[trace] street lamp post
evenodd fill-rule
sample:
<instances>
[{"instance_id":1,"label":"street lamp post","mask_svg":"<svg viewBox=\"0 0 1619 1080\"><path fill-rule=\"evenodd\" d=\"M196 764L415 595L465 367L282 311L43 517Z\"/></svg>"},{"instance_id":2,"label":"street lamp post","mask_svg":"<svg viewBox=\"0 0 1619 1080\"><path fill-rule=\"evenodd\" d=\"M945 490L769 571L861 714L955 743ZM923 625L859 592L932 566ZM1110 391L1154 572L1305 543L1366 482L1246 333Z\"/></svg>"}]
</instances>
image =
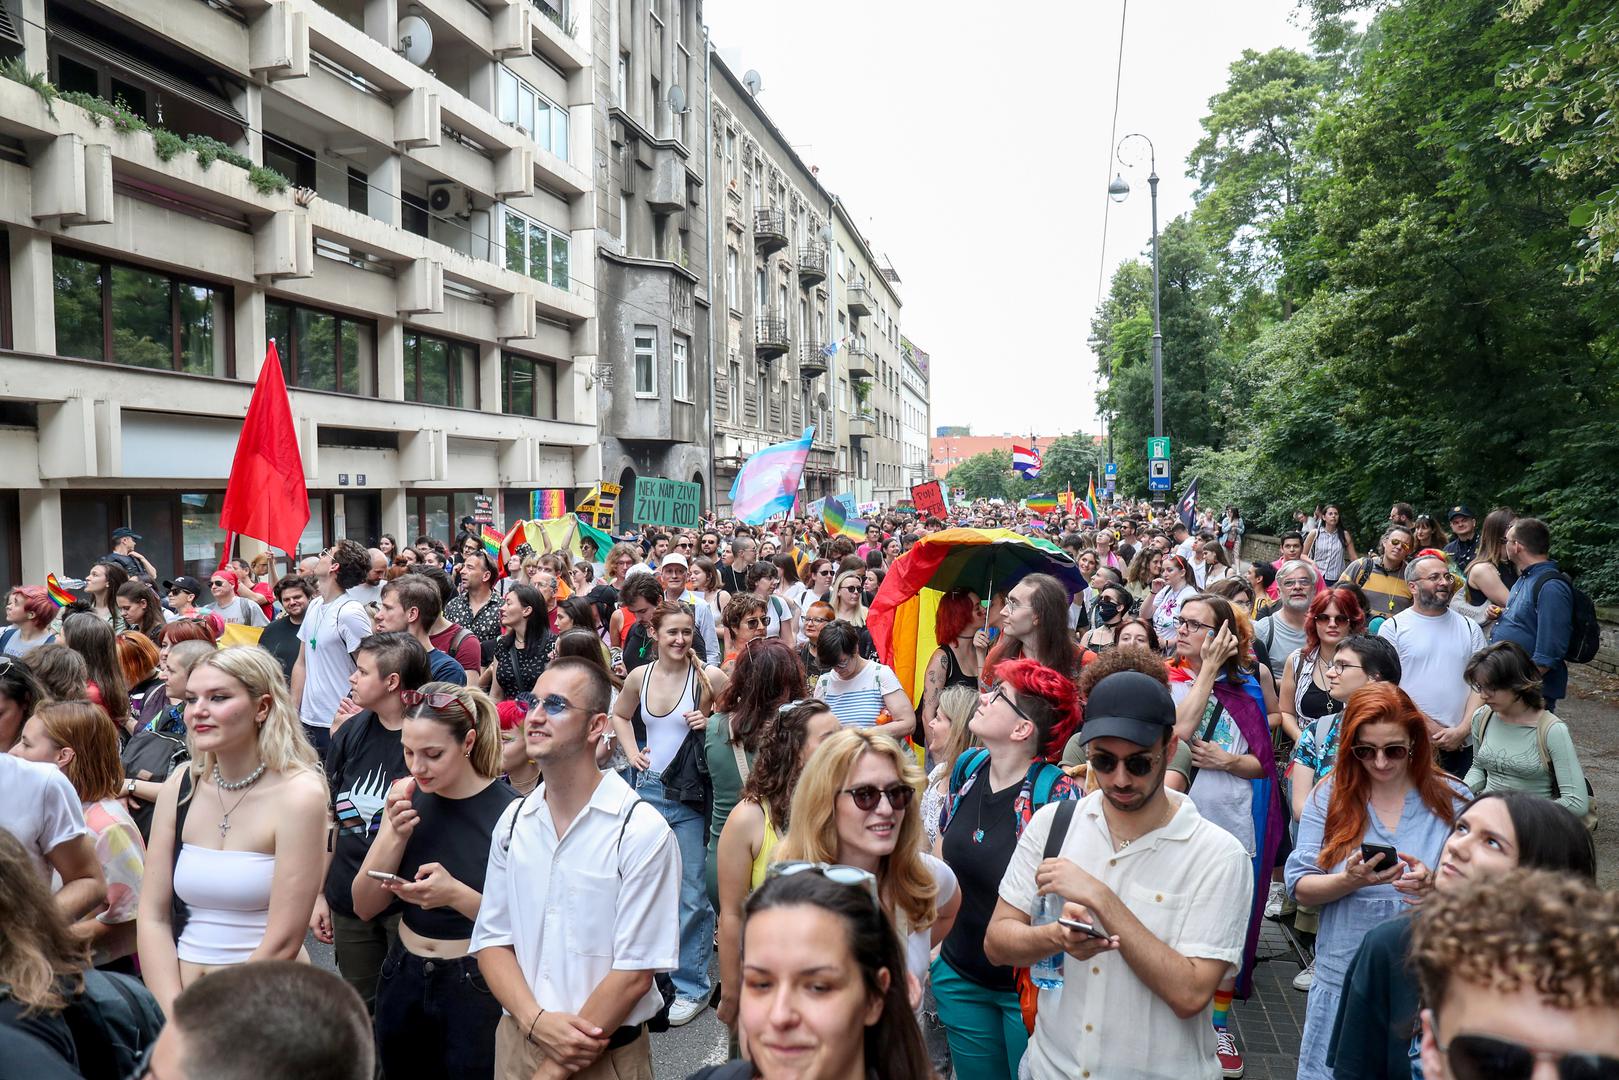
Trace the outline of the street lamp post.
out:
<instances>
[{"instance_id":1,"label":"street lamp post","mask_svg":"<svg viewBox=\"0 0 1619 1080\"><path fill-rule=\"evenodd\" d=\"M1153 298L1152 370L1153 384L1154 437L1163 437L1163 402L1162 341L1160 314L1159 253L1157 219L1157 193L1159 177L1156 172L1155 149L1150 139L1142 133L1131 133L1120 140L1115 153L1116 159L1123 163L1120 153L1125 142L1133 138L1141 138L1149 147L1150 170L1148 179L1151 196ZM1109 185L1109 195L1116 202L1123 202L1131 189L1120 172ZM1154 505L1162 505L1164 501L1162 492L1153 492Z\"/></svg>"}]
</instances>

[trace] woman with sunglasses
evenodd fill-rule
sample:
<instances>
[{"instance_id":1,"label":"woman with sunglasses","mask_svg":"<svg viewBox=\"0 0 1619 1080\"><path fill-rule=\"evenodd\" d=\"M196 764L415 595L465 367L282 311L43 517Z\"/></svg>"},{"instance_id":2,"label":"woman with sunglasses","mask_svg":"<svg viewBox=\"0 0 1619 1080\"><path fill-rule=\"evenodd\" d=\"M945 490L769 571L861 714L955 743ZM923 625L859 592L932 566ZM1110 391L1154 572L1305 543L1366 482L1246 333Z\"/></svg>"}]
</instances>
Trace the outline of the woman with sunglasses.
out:
<instances>
[{"instance_id":1,"label":"woman with sunglasses","mask_svg":"<svg viewBox=\"0 0 1619 1080\"><path fill-rule=\"evenodd\" d=\"M487 858L497 820L517 793L499 780L502 756L497 707L483 692L444 682L427 682L419 690L399 692L407 708L400 736L409 776L393 784L388 792L383 823L351 885L353 910L359 920L375 919L397 899L405 902L397 938L382 965L374 1008L379 1067L391 1076L435 1075L480 1078L493 1077L495 1030L503 1013L468 952L481 901Z\"/></svg>"},{"instance_id":2,"label":"woman with sunglasses","mask_svg":"<svg viewBox=\"0 0 1619 1080\"><path fill-rule=\"evenodd\" d=\"M527 584L512 585L500 602L500 624L504 632L494 645L492 659L480 678L495 702L514 699L520 694L530 691L537 681L554 647L546 601L540 591Z\"/></svg>"},{"instance_id":3,"label":"woman with sunglasses","mask_svg":"<svg viewBox=\"0 0 1619 1080\"><path fill-rule=\"evenodd\" d=\"M759 750L735 807L727 816L712 857L717 897L721 998L718 1010L719 1019L734 1030L741 985L740 958L742 909L749 893L763 884L766 869L775 859L773 852L789 829L791 804L802 771L817 747L841 729L836 717L820 701L793 701L782 705L759 732ZM749 652L765 652L763 646Z\"/></svg>"},{"instance_id":4,"label":"woman with sunglasses","mask_svg":"<svg viewBox=\"0 0 1619 1080\"><path fill-rule=\"evenodd\" d=\"M732 674L737 658L743 649L752 641L763 639L768 626L767 601L751 592L742 592L732 597L725 610L723 621L728 650L722 669L728 676Z\"/></svg>"},{"instance_id":5,"label":"woman with sunglasses","mask_svg":"<svg viewBox=\"0 0 1619 1080\"><path fill-rule=\"evenodd\" d=\"M1416 907L1368 931L1348 968L1343 995L1333 1026L1327 1061L1337 1076L1362 1080L1404 1080L1412 1075L1420 1052L1419 989L1412 960L1412 931L1423 909ZM1431 876L1416 875L1435 893L1448 896L1466 885L1492 881L1518 867L1545 870L1596 883L1596 857L1590 834L1576 816L1549 800L1520 790L1479 796L1461 813L1442 850L1437 868ZM1396 886L1406 892L1409 905L1420 905L1425 893Z\"/></svg>"},{"instance_id":6,"label":"woman with sunglasses","mask_svg":"<svg viewBox=\"0 0 1619 1080\"><path fill-rule=\"evenodd\" d=\"M1297 844L1286 865L1287 888L1299 905L1318 905L1322 908L1297 1075L1300 1080L1332 1080L1326 1054L1349 964L1369 929L1403 912L1406 893L1425 888L1447 838L1465 802L1465 788L1437 770L1425 717L1397 685L1378 683L1362 687L1349 698L1343 720L1343 743L1352 752L1342 756L1331 776L1319 783L1308 799L1299 827Z\"/></svg>"},{"instance_id":7,"label":"woman with sunglasses","mask_svg":"<svg viewBox=\"0 0 1619 1080\"><path fill-rule=\"evenodd\" d=\"M1003 661L996 670L999 681L987 694L967 727L984 745L962 754L952 767L938 852L960 881L962 901L957 920L932 967L932 985L957 1075L986 1080L1012 1080L1028 1043L1015 970L989 962L982 947L1002 879L1025 826L1039 807L1056 800L1080 798L1080 789L1055 762L1080 720L1076 687L1068 677L1027 657Z\"/></svg>"},{"instance_id":8,"label":"woman with sunglasses","mask_svg":"<svg viewBox=\"0 0 1619 1080\"><path fill-rule=\"evenodd\" d=\"M820 662L817 651L821 631L835 619L831 605L824 601L813 601L804 612L805 642L798 647L798 654L806 677L805 694L813 693L814 685L827 670Z\"/></svg>"},{"instance_id":9,"label":"woman with sunglasses","mask_svg":"<svg viewBox=\"0 0 1619 1080\"><path fill-rule=\"evenodd\" d=\"M836 575L833 582L830 602L833 608L834 617L857 627L864 627L868 611L863 598L863 573L859 571L845 571Z\"/></svg>"},{"instance_id":10,"label":"woman with sunglasses","mask_svg":"<svg viewBox=\"0 0 1619 1080\"><path fill-rule=\"evenodd\" d=\"M1111 583L1102 587L1098 592L1098 598L1092 612L1092 625L1080 638L1080 648L1098 653L1116 646L1119 629L1129 615L1133 600L1125 586Z\"/></svg>"},{"instance_id":11,"label":"woman with sunglasses","mask_svg":"<svg viewBox=\"0 0 1619 1080\"><path fill-rule=\"evenodd\" d=\"M1349 638L1364 632L1366 618L1355 590L1345 587L1331 587L1315 595L1310 603L1305 625L1306 645L1285 657L1279 693L1283 730L1295 747L1304 727L1314 727L1316 745L1326 744L1326 727L1335 726L1336 716L1343 710L1343 701L1332 695L1328 671L1336 659L1340 648ZM1293 800L1295 820L1301 810L1306 789Z\"/></svg>"},{"instance_id":12,"label":"woman with sunglasses","mask_svg":"<svg viewBox=\"0 0 1619 1080\"><path fill-rule=\"evenodd\" d=\"M1172 650L1181 605L1197 594L1192 569L1187 559L1178 554L1170 553L1163 556L1161 576L1152 580L1152 594L1142 603L1141 615L1151 621L1160 639L1165 642L1166 651Z\"/></svg>"},{"instance_id":13,"label":"woman with sunglasses","mask_svg":"<svg viewBox=\"0 0 1619 1080\"><path fill-rule=\"evenodd\" d=\"M961 902L955 873L946 862L922 849L922 820L911 804L925 781L914 755L877 729L847 728L827 738L808 760L792 794L789 824L772 857L778 862L804 861L854 866L875 876L878 899L905 945L906 971L915 981L911 1005L920 1007L922 987L928 978L932 949L942 942L954 924Z\"/></svg>"}]
</instances>

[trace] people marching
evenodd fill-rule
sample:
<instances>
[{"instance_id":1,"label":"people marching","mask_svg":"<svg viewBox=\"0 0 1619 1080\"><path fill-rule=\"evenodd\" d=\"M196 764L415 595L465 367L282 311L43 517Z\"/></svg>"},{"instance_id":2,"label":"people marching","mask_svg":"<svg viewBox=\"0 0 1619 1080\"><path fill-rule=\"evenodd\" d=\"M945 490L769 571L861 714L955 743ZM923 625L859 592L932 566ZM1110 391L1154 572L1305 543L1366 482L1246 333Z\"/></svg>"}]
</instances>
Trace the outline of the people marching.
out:
<instances>
[{"instance_id":1,"label":"people marching","mask_svg":"<svg viewBox=\"0 0 1619 1080\"><path fill-rule=\"evenodd\" d=\"M1039 1080L1281 1076L1243 1061L1259 981L1302 989L1298 1078L1427 1078L1619 1077L1619 900L1598 888L1594 792L1568 677L1590 635L1589 604L1543 522L1510 511L1380 504L1372 521L1328 501L1291 517L1114 501L1040 513L999 500L960 501L935 520L901 504L855 518L799 511L764 526L723 517L603 533L577 525L492 535L342 538L304 559L255 550L165 572L124 525L82 576L10 585L0 652L0 890L11 908L0 959L0 1077L294 1076L642 1079L678 1075L665 1031L695 1023L719 1054L692 1080Z\"/></svg>"}]
</instances>

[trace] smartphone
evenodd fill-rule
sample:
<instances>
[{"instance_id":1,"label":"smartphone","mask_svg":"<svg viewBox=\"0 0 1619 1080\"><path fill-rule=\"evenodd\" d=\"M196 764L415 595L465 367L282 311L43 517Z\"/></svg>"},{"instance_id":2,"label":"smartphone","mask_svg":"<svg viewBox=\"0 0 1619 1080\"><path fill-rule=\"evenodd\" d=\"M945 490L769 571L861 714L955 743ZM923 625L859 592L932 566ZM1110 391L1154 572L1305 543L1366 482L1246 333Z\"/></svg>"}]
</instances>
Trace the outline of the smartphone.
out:
<instances>
[{"instance_id":1,"label":"smartphone","mask_svg":"<svg viewBox=\"0 0 1619 1080\"><path fill-rule=\"evenodd\" d=\"M1398 857L1396 849L1392 846L1362 843L1361 852L1364 860L1375 870L1381 872L1391 869L1398 863Z\"/></svg>"},{"instance_id":2,"label":"smartphone","mask_svg":"<svg viewBox=\"0 0 1619 1080\"><path fill-rule=\"evenodd\" d=\"M368 876L380 882L388 883L409 884L408 880L398 875L386 872L371 870L366 871Z\"/></svg>"},{"instance_id":3,"label":"smartphone","mask_svg":"<svg viewBox=\"0 0 1619 1080\"><path fill-rule=\"evenodd\" d=\"M1058 924L1066 928L1074 930L1098 939L1107 939L1109 935L1093 925L1066 918L1058 918Z\"/></svg>"}]
</instances>

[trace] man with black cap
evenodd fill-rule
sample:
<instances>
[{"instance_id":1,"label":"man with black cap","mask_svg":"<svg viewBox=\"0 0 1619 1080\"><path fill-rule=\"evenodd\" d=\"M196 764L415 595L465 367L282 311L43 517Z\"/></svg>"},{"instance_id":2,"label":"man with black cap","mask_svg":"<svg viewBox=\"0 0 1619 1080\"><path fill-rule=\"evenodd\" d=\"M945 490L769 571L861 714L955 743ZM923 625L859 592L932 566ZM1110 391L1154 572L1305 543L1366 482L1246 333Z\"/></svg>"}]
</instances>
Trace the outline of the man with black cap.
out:
<instances>
[{"instance_id":1,"label":"man with black cap","mask_svg":"<svg viewBox=\"0 0 1619 1080\"><path fill-rule=\"evenodd\" d=\"M165 605L178 617L194 617L199 613L195 603L199 596L204 595L204 587L196 577L182 575L172 580L164 581L163 586L166 592Z\"/></svg>"},{"instance_id":2,"label":"man with black cap","mask_svg":"<svg viewBox=\"0 0 1619 1080\"><path fill-rule=\"evenodd\" d=\"M1061 988L1044 991L1025 1063L1033 1080L1087 1076L1117 1078L1166 1077L1212 1080L1223 1075L1210 1010L1218 985L1243 954L1253 888L1251 862L1232 834L1203 818L1186 795L1165 788L1164 777L1175 748L1175 706L1166 685L1142 672L1120 671L1099 680L1088 699L1081 733L1093 792L1064 811L1058 802L1038 809L1023 833L999 889L999 900L985 940L986 957L998 964L1028 966L1058 951L1066 954ZM1061 897L1060 921L1031 925L1046 893Z\"/></svg>"},{"instance_id":3,"label":"man with black cap","mask_svg":"<svg viewBox=\"0 0 1619 1080\"><path fill-rule=\"evenodd\" d=\"M1449 511L1449 524L1453 539L1445 545L1444 551L1455 568L1463 573L1476 556L1479 541L1475 514L1467 504L1459 504Z\"/></svg>"},{"instance_id":4,"label":"man with black cap","mask_svg":"<svg viewBox=\"0 0 1619 1080\"><path fill-rule=\"evenodd\" d=\"M155 581L158 575L154 565L142 554L136 550L138 542L143 538L128 527L119 527L112 532L113 550L104 557L104 561L109 561L121 566L131 578L143 576Z\"/></svg>"}]
</instances>

